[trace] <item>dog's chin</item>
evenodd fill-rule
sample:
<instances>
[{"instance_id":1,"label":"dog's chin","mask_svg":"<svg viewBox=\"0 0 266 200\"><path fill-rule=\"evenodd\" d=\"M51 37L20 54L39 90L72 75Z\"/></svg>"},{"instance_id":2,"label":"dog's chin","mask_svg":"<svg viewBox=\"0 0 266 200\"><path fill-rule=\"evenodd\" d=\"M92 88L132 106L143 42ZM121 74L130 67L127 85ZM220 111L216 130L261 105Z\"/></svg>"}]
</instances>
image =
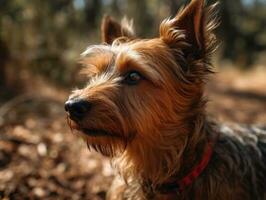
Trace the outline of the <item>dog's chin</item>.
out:
<instances>
[{"instance_id":1,"label":"dog's chin","mask_svg":"<svg viewBox=\"0 0 266 200\"><path fill-rule=\"evenodd\" d=\"M93 149L97 152L101 153L103 155L108 157L112 157L120 155L125 150L126 146L121 136L120 136L116 133L112 133L108 131L101 129L82 128L79 131L86 142L89 149Z\"/></svg>"}]
</instances>

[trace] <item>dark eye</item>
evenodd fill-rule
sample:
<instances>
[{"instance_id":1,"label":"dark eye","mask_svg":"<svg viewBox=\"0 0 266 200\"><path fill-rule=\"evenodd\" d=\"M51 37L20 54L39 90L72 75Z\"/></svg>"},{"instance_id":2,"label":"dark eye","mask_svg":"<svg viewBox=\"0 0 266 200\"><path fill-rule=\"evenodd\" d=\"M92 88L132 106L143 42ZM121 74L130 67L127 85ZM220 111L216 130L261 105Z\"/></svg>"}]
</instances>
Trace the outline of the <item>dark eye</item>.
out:
<instances>
[{"instance_id":1,"label":"dark eye","mask_svg":"<svg viewBox=\"0 0 266 200\"><path fill-rule=\"evenodd\" d=\"M133 71L130 72L125 76L124 81L126 84L131 85L135 85L139 83L139 82L142 78L142 77L139 72Z\"/></svg>"}]
</instances>

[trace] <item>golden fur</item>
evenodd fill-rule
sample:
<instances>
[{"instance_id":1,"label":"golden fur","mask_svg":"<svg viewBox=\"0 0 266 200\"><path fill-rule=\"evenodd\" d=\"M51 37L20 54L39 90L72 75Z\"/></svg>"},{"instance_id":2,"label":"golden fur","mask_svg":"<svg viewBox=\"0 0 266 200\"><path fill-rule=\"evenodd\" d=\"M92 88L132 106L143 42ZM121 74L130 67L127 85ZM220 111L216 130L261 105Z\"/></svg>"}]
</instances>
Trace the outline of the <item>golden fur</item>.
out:
<instances>
[{"instance_id":1,"label":"golden fur","mask_svg":"<svg viewBox=\"0 0 266 200\"><path fill-rule=\"evenodd\" d=\"M91 109L84 119L77 121L69 120L70 126L83 132L89 148L92 148L106 156L112 157L113 164L127 183L115 183L108 195L109 199L140 199L194 199L191 195L197 193L199 199L234 199L234 193L223 193L217 186L209 184L221 184L214 175L207 180L200 180L207 188L199 186L196 193L192 188L182 194L161 194L154 189L158 185L177 180L189 173L200 160L208 140L216 137L221 130L206 120L205 107L206 101L203 96L206 77L211 72L210 57L216 46L216 42L213 31L217 23L215 19L215 5L205 8L203 0L192 0L190 4L183 9L172 19L166 19L160 24L159 37L145 40L136 38L132 25L119 24L109 17L105 17L102 24L102 36L104 44L89 47L82 55L83 73L87 75L89 80L85 88L74 91L69 99L84 99L92 104ZM138 71L144 78L136 85L129 85L123 84L123 79L129 71ZM98 136L93 135L83 130L100 130L102 134ZM148 181L151 189L147 192L143 185ZM239 188L238 194L243 194L244 198L244 188ZM265 139L264 131L259 137ZM265 179L265 165L262 170ZM262 153L265 157L265 146ZM265 187L259 191L266 191ZM225 188L226 192L231 188Z\"/></svg>"}]
</instances>

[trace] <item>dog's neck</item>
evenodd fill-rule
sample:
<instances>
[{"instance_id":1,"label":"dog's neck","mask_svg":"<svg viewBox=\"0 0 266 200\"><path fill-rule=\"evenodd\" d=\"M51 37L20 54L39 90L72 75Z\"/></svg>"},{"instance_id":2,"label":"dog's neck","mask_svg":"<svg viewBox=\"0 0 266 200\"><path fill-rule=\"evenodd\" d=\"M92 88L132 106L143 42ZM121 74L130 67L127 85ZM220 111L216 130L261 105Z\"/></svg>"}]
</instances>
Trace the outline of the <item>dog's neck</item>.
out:
<instances>
[{"instance_id":1,"label":"dog's neck","mask_svg":"<svg viewBox=\"0 0 266 200\"><path fill-rule=\"evenodd\" d=\"M134 143L134 140L128 149L119 160L118 164L122 174L126 178L139 179L142 181L148 181L153 186L159 185L168 182L172 182L181 178L192 170L195 165L197 165L202 158L202 155L208 139L207 129L209 128L204 115L200 115L195 123L196 125L192 128L191 123L186 127L183 126L172 131L168 129L164 131L160 130L160 134L164 136L169 136L168 140L161 140L161 145L158 140L156 146L155 146L148 142L143 141L140 143Z\"/></svg>"}]
</instances>

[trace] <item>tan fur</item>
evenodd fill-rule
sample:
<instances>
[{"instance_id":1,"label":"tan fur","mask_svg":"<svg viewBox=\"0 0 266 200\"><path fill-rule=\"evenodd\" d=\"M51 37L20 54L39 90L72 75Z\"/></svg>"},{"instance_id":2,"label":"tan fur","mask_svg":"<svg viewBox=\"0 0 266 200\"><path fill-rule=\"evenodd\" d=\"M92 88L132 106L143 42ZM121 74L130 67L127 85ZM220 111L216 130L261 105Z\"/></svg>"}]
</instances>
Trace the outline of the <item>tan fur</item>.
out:
<instances>
[{"instance_id":1,"label":"tan fur","mask_svg":"<svg viewBox=\"0 0 266 200\"><path fill-rule=\"evenodd\" d=\"M121 25L109 17L104 18L102 26L102 34L103 42L108 44L89 47L82 55L83 73L88 76L89 81L85 88L74 91L69 99L84 99L92 104L92 108L83 120L76 122L70 120L70 127L81 131L85 128L101 130L105 135L93 136L83 131L89 148L92 148L106 156L112 157L113 164L126 182L115 183L108 195L108 199L170 199L195 199L195 195L200 199L234 199L238 195L249 199L251 192L237 183L234 188L227 186L228 180L226 179L223 187L219 177L228 170L224 165L235 165L229 154L225 150L223 161L211 161L209 168L213 165L216 169L206 178L202 177L182 194L171 193L163 194L155 190L156 186L181 179L200 161L208 141L220 135L224 135L222 131L206 119L205 107L206 101L203 96L205 82L207 75L211 72L210 57L217 45L213 31L217 23L213 16L215 5L205 9L203 0L192 0L190 4L179 12L174 18L163 21L160 27L160 34L158 38L146 40L136 39L130 26ZM129 71L138 71L144 78L136 85L127 85L122 82ZM214 156L223 157L223 148L219 139ZM265 187L260 186L262 179L257 179L258 191L265 191ZM258 147L256 151L265 156L265 147L261 151ZM265 165L261 168L264 179L266 176ZM264 194L256 194L257 199L263 199ZM265 139L265 132L262 132L260 137ZM228 147L233 149L235 145L241 145L237 143ZM231 140L226 136L220 136L225 139ZM235 151L236 156L242 152ZM216 185L221 183L221 189Z\"/></svg>"}]
</instances>

